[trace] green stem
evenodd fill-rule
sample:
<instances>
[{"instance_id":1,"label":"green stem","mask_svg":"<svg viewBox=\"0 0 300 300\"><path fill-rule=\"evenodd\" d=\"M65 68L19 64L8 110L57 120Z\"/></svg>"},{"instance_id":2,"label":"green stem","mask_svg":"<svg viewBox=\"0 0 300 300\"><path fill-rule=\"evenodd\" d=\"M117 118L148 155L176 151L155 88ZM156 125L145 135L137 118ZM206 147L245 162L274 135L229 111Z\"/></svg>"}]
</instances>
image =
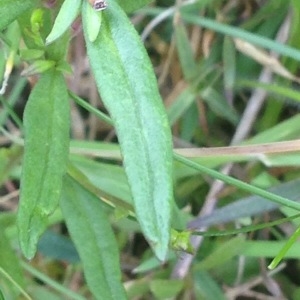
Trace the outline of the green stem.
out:
<instances>
[{"instance_id":1,"label":"green stem","mask_svg":"<svg viewBox=\"0 0 300 300\"><path fill-rule=\"evenodd\" d=\"M208 175L214 178L222 181L227 184L235 186L235 187L248 192L252 194L256 194L257 195L284 206L292 208L299 211L300 209L300 203L293 201L281 196L272 193L252 185L223 174L217 171L210 169L199 164L193 161L178 154L174 153L174 158L178 161L198 171L203 174Z\"/></svg>"},{"instance_id":2,"label":"green stem","mask_svg":"<svg viewBox=\"0 0 300 300\"><path fill-rule=\"evenodd\" d=\"M79 105L84 108L89 112L95 115L100 119L108 124L113 126L113 122L111 118L104 113L95 108L87 102L73 93L74 92L69 91L69 94L72 99Z\"/></svg>"},{"instance_id":3,"label":"green stem","mask_svg":"<svg viewBox=\"0 0 300 300\"><path fill-rule=\"evenodd\" d=\"M278 220L267 223L260 224L256 225L246 226L241 228L229 230L211 231L201 231L193 230L192 228L192 235L198 235L207 237L220 236L233 235L242 233L246 233L255 231L271 227L276 226L300 217L300 214L297 214L290 217L283 218Z\"/></svg>"},{"instance_id":4,"label":"green stem","mask_svg":"<svg viewBox=\"0 0 300 300\"><path fill-rule=\"evenodd\" d=\"M33 300L24 290L8 273L2 268L0 266L0 273L2 273L4 277L12 283L21 293L25 298L29 300Z\"/></svg>"},{"instance_id":5,"label":"green stem","mask_svg":"<svg viewBox=\"0 0 300 300\"><path fill-rule=\"evenodd\" d=\"M173 153L174 159L198 171L203 174L211 176L212 178L220 180L227 184L235 186L235 187L253 194L257 195L284 206L292 208L296 210L300 211L300 203L293 201L281 196L272 193L257 187L234 178L223 174L217 171L203 166L197 163L192 160L175 153ZM111 118L98 110L82 99L73 93L69 91L70 96L74 99L75 102L84 108L91 113L95 114L97 116L102 120L108 124L113 125L113 122Z\"/></svg>"}]
</instances>

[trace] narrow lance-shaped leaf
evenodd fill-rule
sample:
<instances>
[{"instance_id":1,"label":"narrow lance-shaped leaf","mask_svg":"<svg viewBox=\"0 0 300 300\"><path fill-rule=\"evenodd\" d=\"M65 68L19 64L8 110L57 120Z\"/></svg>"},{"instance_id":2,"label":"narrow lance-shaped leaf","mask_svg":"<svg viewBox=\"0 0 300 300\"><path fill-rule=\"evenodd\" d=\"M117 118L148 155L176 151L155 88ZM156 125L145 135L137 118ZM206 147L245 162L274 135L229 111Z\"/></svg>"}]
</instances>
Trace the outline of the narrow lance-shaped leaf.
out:
<instances>
[{"instance_id":1,"label":"narrow lance-shaped leaf","mask_svg":"<svg viewBox=\"0 0 300 300\"><path fill-rule=\"evenodd\" d=\"M182 69L185 80L190 81L194 78L197 70L197 66L193 56L193 52L186 29L181 19L178 15L176 19L176 23L174 25L174 30L178 55Z\"/></svg>"},{"instance_id":2,"label":"narrow lance-shaped leaf","mask_svg":"<svg viewBox=\"0 0 300 300\"><path fill-rule=\"evenodd\" d=\"M121 275L119 261L118 247L104 207L99 199L85 189L76 181L71 176L66 176L63 187L63 191L60 203L68 229L81 259L83 266L86 279L90 289L96 299L115 300L122 300L127 298L125 291L121 282Z\"/></svg>"},{"instance_id":3,"label":"narrow lance-shaped leaf","mask_svg":"<svg viewBox=\"0 0 300 300\"><path fill-rule=\"evenodd\" d=\"M165 260L170 236L170 221L172 194L172 151L171 136L166 115L158 90L153 70L150 61L137 33L125 14L114 1L110 1L106 10L102 11L102 23L100 32L94 43L89 41L87 29L88 20L85 7L88 3L83 2L83 24L88 53L91 65L101 97L114 122L120 144L125 166L134 201L137 217L145 236L150 243L158 258Z\"/></svg>"},{"instance_id":4,"label":"narrow lance-shaped leaf","mask_svg":"<svg viewBox=\"0 0 300 300\"><path fill-rule=\"evenodd\" d=\"M95 41L99 33L101 25L101 20L102 14L97 12L91 5L86 5L84 6L85 10L85 13L87 17L88 22L86 27L87 35L90 41L93 42Z\"/></svg>"},{"instance_id":5,"label":"narrow lance-shaped leaf","mask_svg":"<svg viewBox=\"0 0 300 300\"><path fill-rule=\"evenodd\" d=\"M21 187L20 202L18 214L18 224L20 244L23 252L27 258L32 258L36 251L36 247L39 237L43 232L47 225L47 217L54 211L58 204L62 185L62 177L65 172L68 155L69 139L69 107L68 94L63 76L57 71L51 70L42 75L31 94L25 109L24 116L25 142L25 150L23 162L23 167L21 179Z\"/></svg>"},{"instance_id":6,"label":"narrow lance-shaped leaf","mask_svg":"<svg viewBox=\"0 0 300 300\"><path fill-rule=\"evenodd\" d=\"M233 103L233 90L236 79L236 54L234 46L232 39L226 36L224 39L223 48L223 74L224 84L225 94L227 99L232 106Z\"/></svg>"},{"instance_id":7,"label":"narrow lance-shaped leaf","mask_svg":"<svg viewBox=\"0 0 300 300\"><path fill-rule=\"evenodd\" d=\"M54 24L52 29L50 33L46 39L46 43L48 44L54 41L58 38L63 35L64 32L66 32L79 13L82 0L65 0L62 5L60 10L57 16Z\"/></svg>"}]
</instances>

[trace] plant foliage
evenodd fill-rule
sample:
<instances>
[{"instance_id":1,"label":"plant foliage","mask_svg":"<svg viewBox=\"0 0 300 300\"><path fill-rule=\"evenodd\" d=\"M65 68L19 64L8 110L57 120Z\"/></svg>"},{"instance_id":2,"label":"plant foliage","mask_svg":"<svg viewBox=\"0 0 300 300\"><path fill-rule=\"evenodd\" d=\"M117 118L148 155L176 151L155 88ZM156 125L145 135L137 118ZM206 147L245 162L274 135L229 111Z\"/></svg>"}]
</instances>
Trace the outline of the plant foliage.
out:
<instances>
[{"instance_id":1,"label":"plant foliage","mask_svg":"<svg viewBox=\"0 0 300 300\"><path fill-rule=\"evenodd\" d=\"M0 0L0 77L2 84L0 88L0 197L0 299L161 299L225 299L231 295L244 296L243 289L222 290L222 286L235 286L259 273L257 257L274 258L269 267L275 268L284 257L298 259L299 175L299 93L293 86L298 87L300 81L295 70L299 68L300 52L298 48L300 6L297 0L250 1L246 4L218 0L206 1L175 1L159 0L154 4L149 0L56 0ZM297 287L285 276L286 286L282 290L274 279L272 288L265 284L270 293L297 300ZM290 26L288 37L283 29L288 22ZM75 281L79 282L74 293L70 287ZM245 276L233 277L242 268ZM85 279L75 280L82 270ZM14 200L18 195L19 199L17 210ZM44 285L30 278L29 273ZM294 232L287 236L288 227Z\"/></svg>"}]
</instances>

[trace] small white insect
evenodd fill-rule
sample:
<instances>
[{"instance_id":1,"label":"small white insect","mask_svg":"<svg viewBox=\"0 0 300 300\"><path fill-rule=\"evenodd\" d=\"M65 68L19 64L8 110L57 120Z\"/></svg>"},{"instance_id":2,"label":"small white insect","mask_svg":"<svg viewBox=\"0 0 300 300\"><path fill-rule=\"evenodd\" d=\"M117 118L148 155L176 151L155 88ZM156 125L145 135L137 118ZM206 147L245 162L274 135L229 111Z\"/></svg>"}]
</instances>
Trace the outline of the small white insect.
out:
<instances>
[{"instance_id":1,"label":"small white insect","mask_svg":"<svg viewBox=\"0 0 300 300\"><path fill-rule=\"evenodd\" d=\"M93 6L93 7L96 11L100 11L105 9L107 8L107 4L105 0L95 0Z\"/></svg>"}]
</instances>

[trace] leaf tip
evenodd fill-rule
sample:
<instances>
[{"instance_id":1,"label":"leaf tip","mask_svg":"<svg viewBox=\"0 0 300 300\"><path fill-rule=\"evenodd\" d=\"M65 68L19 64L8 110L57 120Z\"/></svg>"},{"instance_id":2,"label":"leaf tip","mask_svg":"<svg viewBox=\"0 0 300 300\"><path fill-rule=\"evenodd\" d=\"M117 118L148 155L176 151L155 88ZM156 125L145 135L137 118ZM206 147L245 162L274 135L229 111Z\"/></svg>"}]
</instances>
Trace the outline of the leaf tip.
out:
<instances>
[{"instance_id":1,"label":"leaf tip","mask_svg":"<svg viewBox=\"0 0 300 300\"><path fill-rule=\"evenodd\" d=\"M20 238L19 237L20 243L20 247L23 254L28 260L30 260L35 256L37 249L37 238L31 237L33 236L24 237L21 232L20 234L19 232Z\"/></svg>"},{"instance_id":2,"label":"leaf tip","mask_svg":"<svg viewBox=\"0 0 300 300\"><path fill-rule=\"evenodd\" d=\"M165 262L167 258L168 250L168 244L167 244L163 242L160 242L156 243L152 243L150 244L153 250L155 255L161 262Z\"/></svg>"},{"instance_id":3,"label":"leaf tip","mask_svg":"<svg viewBox=\"0 0 300 300\"><path fill-rule=\"evenodd\" d=\"M41 210L38 214L36 211L30 216L29 216L24 212L22 207L18 214L18 231L20 247L25 257L30 260L34 257L37 251L37 245L40 237L44 232L47 227L47 214Z\"/></svg>"},{"instance_id":4,"label":"leaf tip","mask_svg":"<svg viewBox=\"0 0 300 300\"><path fill-rule=\"evenodd\" d=\"M47 46L53 42L54 40L55 39L51 38L51 34L49 34L46 39L45 41L45 45Z\"/></svg>"}]
</instances>

